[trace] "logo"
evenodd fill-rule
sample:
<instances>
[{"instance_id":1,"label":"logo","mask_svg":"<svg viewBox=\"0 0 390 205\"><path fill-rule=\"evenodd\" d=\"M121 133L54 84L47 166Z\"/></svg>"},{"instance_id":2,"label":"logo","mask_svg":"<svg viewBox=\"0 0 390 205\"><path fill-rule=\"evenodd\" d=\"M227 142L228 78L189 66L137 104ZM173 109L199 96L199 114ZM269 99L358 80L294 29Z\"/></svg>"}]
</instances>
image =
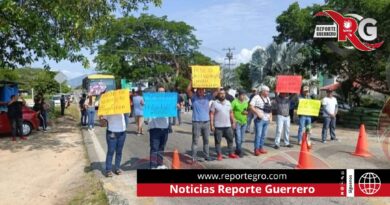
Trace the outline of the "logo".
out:
<instances>
[{"instance_id":1,"label":"logo","mask_svg":"<svg viewBox=\"0 0 390 205\"><path fill-rule=\"evenodd\" d=\"M358 184L361 191L362 192L367 195L372 195L376 194L379 190L381 186L381 181L378 175L372 172L367 172L360 177Z\"/></svg>"},{"instance_id":2,"label":"logo","mask_svg":"<svg viewBox=\"0 0 390 205\"><path fill-rule=\"evenodd\" d=\"M377 22L374 18L363 18L362 16L355 14L347 14L344 16L337 12L332 10L326 10L322 12L318 12L315 16L326 16L330 17L334 21L334 25L316 25L314 34L314 38L337 38L339 42L346 42L348 39L354 46L343 46L349 49L355 48L361 51L372 51L382 46L383 41L376 43L367 43L377 39L377 27L375 26Z\"/></svg>"}]
</instances>

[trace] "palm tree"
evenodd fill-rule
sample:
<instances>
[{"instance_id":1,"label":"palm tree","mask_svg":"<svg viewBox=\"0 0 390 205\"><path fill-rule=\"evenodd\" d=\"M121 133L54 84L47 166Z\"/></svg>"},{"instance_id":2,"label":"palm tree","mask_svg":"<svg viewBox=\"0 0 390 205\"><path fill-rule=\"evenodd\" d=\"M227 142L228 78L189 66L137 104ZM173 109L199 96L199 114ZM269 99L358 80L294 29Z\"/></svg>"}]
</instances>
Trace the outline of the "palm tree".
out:
<instances>
[{"instance_id":1,"label":"palm tree","mask_svg":"<svg viewBox=\"0 0 390 205\"><path fill-rule=\"evenodd\" d=\"M304 59L303 55L299 53L300 50L303 46L303 44L294 43L286 44L287 43L279 44L273 43L265 49L261 48L256 50L252 55L252 59L250 63L251 67L250 72L250 77L253 86L257 86L263 83L271 83L276 80L271 78L279 74L295 74L294 65L302 63Z\"/></svg>"}]
</instances>

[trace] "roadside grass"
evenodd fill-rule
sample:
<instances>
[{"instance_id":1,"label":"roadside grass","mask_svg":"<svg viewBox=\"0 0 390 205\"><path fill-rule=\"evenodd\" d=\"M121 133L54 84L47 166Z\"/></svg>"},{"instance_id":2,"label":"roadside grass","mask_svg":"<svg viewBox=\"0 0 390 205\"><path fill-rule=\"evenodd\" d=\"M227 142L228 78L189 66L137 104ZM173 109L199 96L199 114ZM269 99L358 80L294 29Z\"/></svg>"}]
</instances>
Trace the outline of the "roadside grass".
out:
<instances>
[{"instance_id":1,"label":"roadside grass","mask_svg":"<svg viewBox=\"0 0 390 205\"><path fill-rule=\"evenodd\" d=\"M101 181L97 177L93 171L87 166L84 170L84 179L85 183L78 188L77 193L71 200L68 205L108 205L108 200L103 188ZM80 113L76 103L72 103L65 111L65 115L71 116L77 123L80 118ZM90 164L89 157L88 159L87 151L85 146L83 146L84 152L84 156L88 164ZM53 116L60 116L60 107L55 107Z\"/></svg>"}]
</instances>

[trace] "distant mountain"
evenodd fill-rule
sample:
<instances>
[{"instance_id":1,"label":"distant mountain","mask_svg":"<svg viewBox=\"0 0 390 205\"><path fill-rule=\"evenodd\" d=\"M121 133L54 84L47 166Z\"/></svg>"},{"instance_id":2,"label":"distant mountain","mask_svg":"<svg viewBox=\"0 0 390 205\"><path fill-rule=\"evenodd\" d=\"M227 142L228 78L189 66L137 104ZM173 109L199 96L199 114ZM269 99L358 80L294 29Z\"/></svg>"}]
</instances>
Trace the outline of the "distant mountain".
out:
<instances>
[{"instance_id":1,"label":"distant mountain","mask_svg":"<svg viewBox=\"0 0 390 205\"><path fill-rule=\"evenodd\" d=\"M84 74L86 75L82 75L78 77L68 80L67 83L69 85L73 88L75 88L82 85L82 81L86 76L87 78L88 74Z\"/></svg>"}]
</instances>

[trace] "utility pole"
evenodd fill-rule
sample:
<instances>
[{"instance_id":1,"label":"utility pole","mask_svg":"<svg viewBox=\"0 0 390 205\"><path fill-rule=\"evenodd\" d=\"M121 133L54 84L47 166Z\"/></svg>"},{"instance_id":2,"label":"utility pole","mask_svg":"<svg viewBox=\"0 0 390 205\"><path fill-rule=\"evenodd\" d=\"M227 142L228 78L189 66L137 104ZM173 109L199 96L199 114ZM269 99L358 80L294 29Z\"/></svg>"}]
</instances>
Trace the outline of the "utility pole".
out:
<instances>
[{"instance_id":1,"label":"utility pole","mask_svg":"<svg viewBox=\"0 0 390 205\"><path fill-rule=\"evenodd\" d=\"M232 81L232 73L231 66L235 64L231 62L234 59L232 51L236 49L235 48L231 48L229 47L222 50L227 51L226 53L225 60L227 60L228 63L226 64L225 62L225 65L223 69L222 70L223 79L222 82L223 86L231 86L232 84L231 79Z\"/></svg>"},{"instance_id":2,"label":"utility pole","mask_svg":"<svg viewBox=\"0 0 390 205\"><path fill-rule=\"evenodd\" d=\"M233 56L233 52L231 51L235 50L235 48L231 48L229 47L222 50L227 51L225 59L226 61L227 59L228 63L224 65L228 65L227 66L230 71L232 65L235 65L230 62L234 59Z\"/></svg>"}]
</instances>

